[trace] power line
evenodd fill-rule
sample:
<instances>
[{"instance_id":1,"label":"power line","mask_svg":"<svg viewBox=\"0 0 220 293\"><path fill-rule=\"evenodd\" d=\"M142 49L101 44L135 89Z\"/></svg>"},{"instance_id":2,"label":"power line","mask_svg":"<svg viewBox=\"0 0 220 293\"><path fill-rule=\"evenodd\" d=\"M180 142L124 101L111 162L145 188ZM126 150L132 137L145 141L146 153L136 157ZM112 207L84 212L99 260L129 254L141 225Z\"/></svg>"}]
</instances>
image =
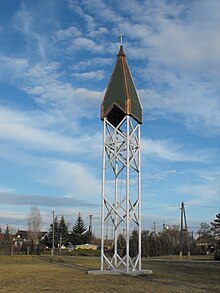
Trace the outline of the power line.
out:
<instances>
[{"instance_id":1,"label":"power line","mask_svg":"<svg viewBox=\"0 0 220 293\"><path fill-rule=\"evenodd\" d=\"M165 208L176 207L180 207L180 204L177 204L173 205L166 205L160 206L150 207L149 208L147 207L142 209L145 210L158 209ZM194 206L196 207L207 208L220 209L220 207L216 206L207 206L196 204L189 204L185 203L187 204L184 203L185 206L190 206L194 207Z\"/></svg>"},{"instance_id":2,"label":"power line","mask_svg":"<svg viewBox=\"0 0 220 293\"><path fill-rule=\"evenodd\" d=\"M180 204L177 204L173 205L167 205L154 207L146 208L141 209L143 210L147 210L156 209L165 208L176 207L180 207Z\"/></svg>"},{"instance_id":3,"label":"power line","mask_svg":"<svg viewBox=\"0 0 220 293\"><path fill-rule=\"evenodd\" d=\"M196 204L186 204L184 205L191 206L199 207L203 208L207 208L220 209L220 207L216 206L207 206Z\"/></svg>"}]
</instances>

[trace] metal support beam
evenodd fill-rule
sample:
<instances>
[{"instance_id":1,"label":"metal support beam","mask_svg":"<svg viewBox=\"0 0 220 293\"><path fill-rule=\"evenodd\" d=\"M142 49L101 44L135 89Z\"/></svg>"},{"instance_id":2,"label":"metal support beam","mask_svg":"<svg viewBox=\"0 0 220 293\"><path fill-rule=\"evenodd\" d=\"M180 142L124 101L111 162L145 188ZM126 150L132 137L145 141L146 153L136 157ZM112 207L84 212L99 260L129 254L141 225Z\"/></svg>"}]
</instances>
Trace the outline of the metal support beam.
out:
<instances>
[{"instance_id":1,"label":"metal support beam","mask_svg":"<svg viewBox=\"0 0 220 293\"><path fill-rule=\"evenodd\" d=\"M103 154L102 177L102 202L101 257L101 271L106 270L116 270L128 273L132 271L141 270L141 181L140 158L140 124L134 120L127 114L124 118L116 127L111 124L106 117L104 118L103 139ZM114 254L111 258L105 249L105 233L106 229L111 223L113 231ZM129 243L131 232L135 229L138 234L138 252L135 257L131 257L130 252ZM123 253L121 248L118 244L118 236L122 237L124 236L126 244Z\"/></svg>"}]
</instances>

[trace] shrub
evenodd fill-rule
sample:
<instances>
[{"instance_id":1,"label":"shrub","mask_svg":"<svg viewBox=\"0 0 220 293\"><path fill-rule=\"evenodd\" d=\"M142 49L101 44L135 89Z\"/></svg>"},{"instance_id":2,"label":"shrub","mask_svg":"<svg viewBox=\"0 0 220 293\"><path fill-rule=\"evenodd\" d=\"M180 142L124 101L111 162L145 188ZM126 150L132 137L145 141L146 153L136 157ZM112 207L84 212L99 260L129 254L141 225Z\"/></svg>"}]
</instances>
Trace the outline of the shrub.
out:
<instances>
[{"instance_id":1,"label":"shrub","mask_svg":"<svg viewBox=\"0 0 220 293\"><path fill-rule=\"evenodd\" d=\"M99 250L85 249L77 249L72 251L71 252L70 250L69 255L74 256L91 256L98 257L100 256L100 252Z\"/></svg>"}]
</instances>

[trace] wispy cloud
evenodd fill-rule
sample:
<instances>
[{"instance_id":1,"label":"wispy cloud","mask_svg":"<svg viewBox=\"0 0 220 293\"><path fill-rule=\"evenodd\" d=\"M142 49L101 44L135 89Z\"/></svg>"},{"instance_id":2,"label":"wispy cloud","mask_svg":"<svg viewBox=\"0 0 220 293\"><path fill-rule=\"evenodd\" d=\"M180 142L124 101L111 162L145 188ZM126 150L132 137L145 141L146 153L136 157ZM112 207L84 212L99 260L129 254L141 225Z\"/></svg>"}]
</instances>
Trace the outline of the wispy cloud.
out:
<instances>
[{"instance_id":1,"label":"wispy cloud","mask_svg":"<svg viewBox=\"0 0 220 293\"><path fill-rule=\"evenodd\" d=\"M168 170L158 170L154 171L150 174L143 174L144 178L144 181L148 180L148 182L159 181L164 180L171 176L175 176L179 174L180 173L176 170L174 169L170 169Z\"/></svg>"},{"instance_id":2,"label":"wispy cloud","mask_svg":"<svg viewBox=\"0 0 220 293\"><path fill-rule=\"evenodd\" d=\"M213 167L209 169L192 169L187 170L187 174L191 176L188 178L194 178L194 180L186 179L186 183L184 184L183 182L176 186L176 191L180 194L187 196L187 203L190 204L196 204L205 205L208 203L212 202L212 206L215 205L215 201L218 201L219 197L220 183L219 168L214 167L213 169ZM196 182L195 183L195 178L197 178Z\"/></svg>"},{"instance_id":3,"label":"wispy cloud","mask_svg":"<svg viewBox=\"0 0 220 293\"><path fill-rule=\"evenodd\" d=\"M29 65L29 61L23 58L20 58L4 56L0 56L1 66L0 73L0 77L2 81L9 83L9 84L14 83L17 81L17 78L20 78L24 72L28 69Z\"/></svg>"},{"instance_id":4,"label":"wispy cloud","mask_svg":"<svg viewBox=\"0 0 220 293\"><path fill-rule=\"evenodd\" d=\"M53 197L46 195L41 195L25 194L25 195L6 192L0 192L0 198L1 204L8 205L21 205L34 206L55 207L59 206L64 207L81 207L86 205L88 208L91 207L98 207L96 206L98 205L93 202L86 201L82 199L76 199L69 197L63 196L63 195L59 197ZM16 219L18 215L16 213Z\"/></svg>"},{"instance_id":5,"label":"wispy cloud","mask_svg":"<svg viewBox=\"0 0 220 293\"><path fill-rule=\"evenodd\" d=\"M96 169L80 163L71 162L63 160L51 159L53 160L44 160L44 165L39 170L37 177L38 182L42 183L46 185L56 186L63 189L68 193L70 197L84 199L90 196L99 198L101 189L100 182L99 178L97 178ZM42 174L42 169L44 171Z\"/></svg>"},{"instance_id":6,"label":"wispy cloud","mask_svg":"<svg viewBox=\"0 0 220 293\"><path fill-rule=\"evenodd\" d=\"M81 37L79 37L74 39L69 47L69 50L73 52L79 51L82 50L88 51L91 53L99 53L104 52L104 46L101 44L96 43L96 42L89 38Z\"/></svg>"},{"instance_id":7,"label":"wispy cloud","mask_svg":"<svg viewBox=\"0 0 220 293\"><path fill-rule=\"evenodd\" d=\"M151 156L155 158L165 159L166 160L176 162L185 162L189 161L194 162L209 162L212 157L213 154L210 154L210 150L196 150L192 152L192 150L188 151L185 150L182 144L174 142L173 140L158 140L146 139L142 139L142 151L144 155Z\"/></svg>"},{"instance_id":8,"label":"wispy cloud","mask_svg":"<svg viewBox=\"0 0 220 293\"><path fill-rule=\"evenodd\" d=\"M97 164L100 160L101 148L101 133L97 132L92 134L86 133L79 135L79 133L67 135L55 130L56 123L56 119L48 114L44 117L41 113L14 111L0 107L0 138L1 142L0 151L0 157L8 162L22 166L29 170L29 174L33 180L41 185L55 187L63 190L72 196L82 198L100 193L100 184L99 179L94 173ZM93 168L88 165L92 162L96 162ZM63 159L57 160L58 153ZM6 189L1 186L2 191ZM83 163L82 156L85 162Z\"/></svg>"},{"instance_id":9,"label":"wispy cloud","mask_svg":"<svg viewBox=\"0 0 220 293\"><path fill-rule=\"evenodd\" d=\"M57 31L56 31L55 35L55 39L59 41L71 40L70 39L72 38L81 36L82 33L81 33L80 29L75 26L72 25L67 28L65 29L60 29Z\"/></svg>"},{"instance_id":10,"label":"wispy cloud","mask_svg":"<svg viewBox=\"0 0 220 293\"><path fill-rule=\"evenodd\" d=\"M40 104L47 104L50 108L61 109L67 113L70 112L74 113L73 117L85 116L86 113L90 115L97 111L98 105L102 98L103 93L99 91L87 89L87 88L74 87L71 83L62 81L62 73L59 72L59 64L55 62L47 64L32 64L24 59L0 56L0 60L2 61L2 66L0 70L0 78L9 82L12 83L25 92L30 95L30 97ZM22 85L20 84L22 80Z\"/></svg>"},{"instance_id":11,"label":"wispy cloud","mask_svg":"<svg viewBox=\"0 0 220 293\"><path fill-rule=\"evenodd\" d=\"M78 73L74 73L73 76L76 78L83 80L92 80L96 81L99 80L103 80L105 78L104 71L102 70L97 70L99 71L82 72Z\"/></svg>"},{"instance_id":12,"label":"wispy cloud","mask_svg":"<svg viewBox=\"0 0 220 293\"><path fill-rule=\"evenodd\" d=\"M82 70L93 68L97 68L95 67L101 68L106 66L107 65L113 65L113 61L115 61L111 58L103 58L95 57L93 58L89 58L85 60L80 60L75 64L73 64L72 68L77 71L81 69Z\"/></svg>"},{"instance_id":13,"label":"wispy cloud","mask_svg":"<svg viewBox=\"0 0 220 293\"><path fill-rule=\"evenodd\" d=\"M81 153L86 154L93 156L97 154L101 148L101 133L96 133L92 135L87 134L80 136L74 137L65 135L54 130L53 126L57 124L54 116L48 117L43 121L48 124L41 125L40 120L45 117L38 113L23 113L18 111L14 111L3 108L0 107L0 136L1 140L6 142L10 141L15 143L24 149L33 151L50 152L55 152L66 154L77 154ZM91 145L90 149L87 148L87 145ZM54 124L52 123L52 119L54 120Z\"/></svg>"},{"instance_id":14,"label":"wispy cloud","mask_svg":"<svg viewBox=\"0 0 220 293\"><path fill-rule=\"evenodd\" d=\"M26 8L24 3L22 3L20 9L16 13L13 18L13 23L15 30L19 31L26 36L26 38L28 41L27 45L27 49L31 51L31 50L35 49L34 52L40 57L44 59L47 56L45 48L46 46L46 40L45 40L43 35L39 34L35 29L34 20L34 14L28 11Z\"/></svg>"},{"instance_id":15,"label":"wispy cloud","mask_svg":"<svg viewBox=\"0 0 220 293\"><path fill-rule=\"evenodd\" d=\"M219 85L212 82L206 82L190 81L183 78L175 78L175 81L173 78L168 82L169 86L166 86L160 90L156 89L139 90L144 108L156 111L156 113L169 120L172 114L177 114L176 121L180 120L192 131L200 135L206 135L208 136L219 135L220 131L220 110L218 89ZM154 76L154 72L148 73ZM166 81L166 78L162 81Z\"/></svg>"}]
</instances>

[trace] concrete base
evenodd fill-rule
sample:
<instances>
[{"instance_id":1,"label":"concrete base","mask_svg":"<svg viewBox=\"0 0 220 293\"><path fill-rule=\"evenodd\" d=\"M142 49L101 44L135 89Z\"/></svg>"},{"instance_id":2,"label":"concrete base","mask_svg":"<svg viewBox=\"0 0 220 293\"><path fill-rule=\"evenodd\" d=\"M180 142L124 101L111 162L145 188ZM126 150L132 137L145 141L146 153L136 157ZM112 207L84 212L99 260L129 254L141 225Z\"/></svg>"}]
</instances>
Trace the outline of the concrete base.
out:
<instances>
[{"instance_id":1,"label":"concrete base","mask_svg":"<svg viewBox=\"0 0 220 293\"><path fill-rule=\"evenodd\" d=\"M125 272L127 271L117 270L102 270L104 271L98 270L91 270L93 271L88 271L88 274L99 275L122 275L133 276L148 275L153 273L152 270L140 270Z\"/></svg>"}]
</instances>

